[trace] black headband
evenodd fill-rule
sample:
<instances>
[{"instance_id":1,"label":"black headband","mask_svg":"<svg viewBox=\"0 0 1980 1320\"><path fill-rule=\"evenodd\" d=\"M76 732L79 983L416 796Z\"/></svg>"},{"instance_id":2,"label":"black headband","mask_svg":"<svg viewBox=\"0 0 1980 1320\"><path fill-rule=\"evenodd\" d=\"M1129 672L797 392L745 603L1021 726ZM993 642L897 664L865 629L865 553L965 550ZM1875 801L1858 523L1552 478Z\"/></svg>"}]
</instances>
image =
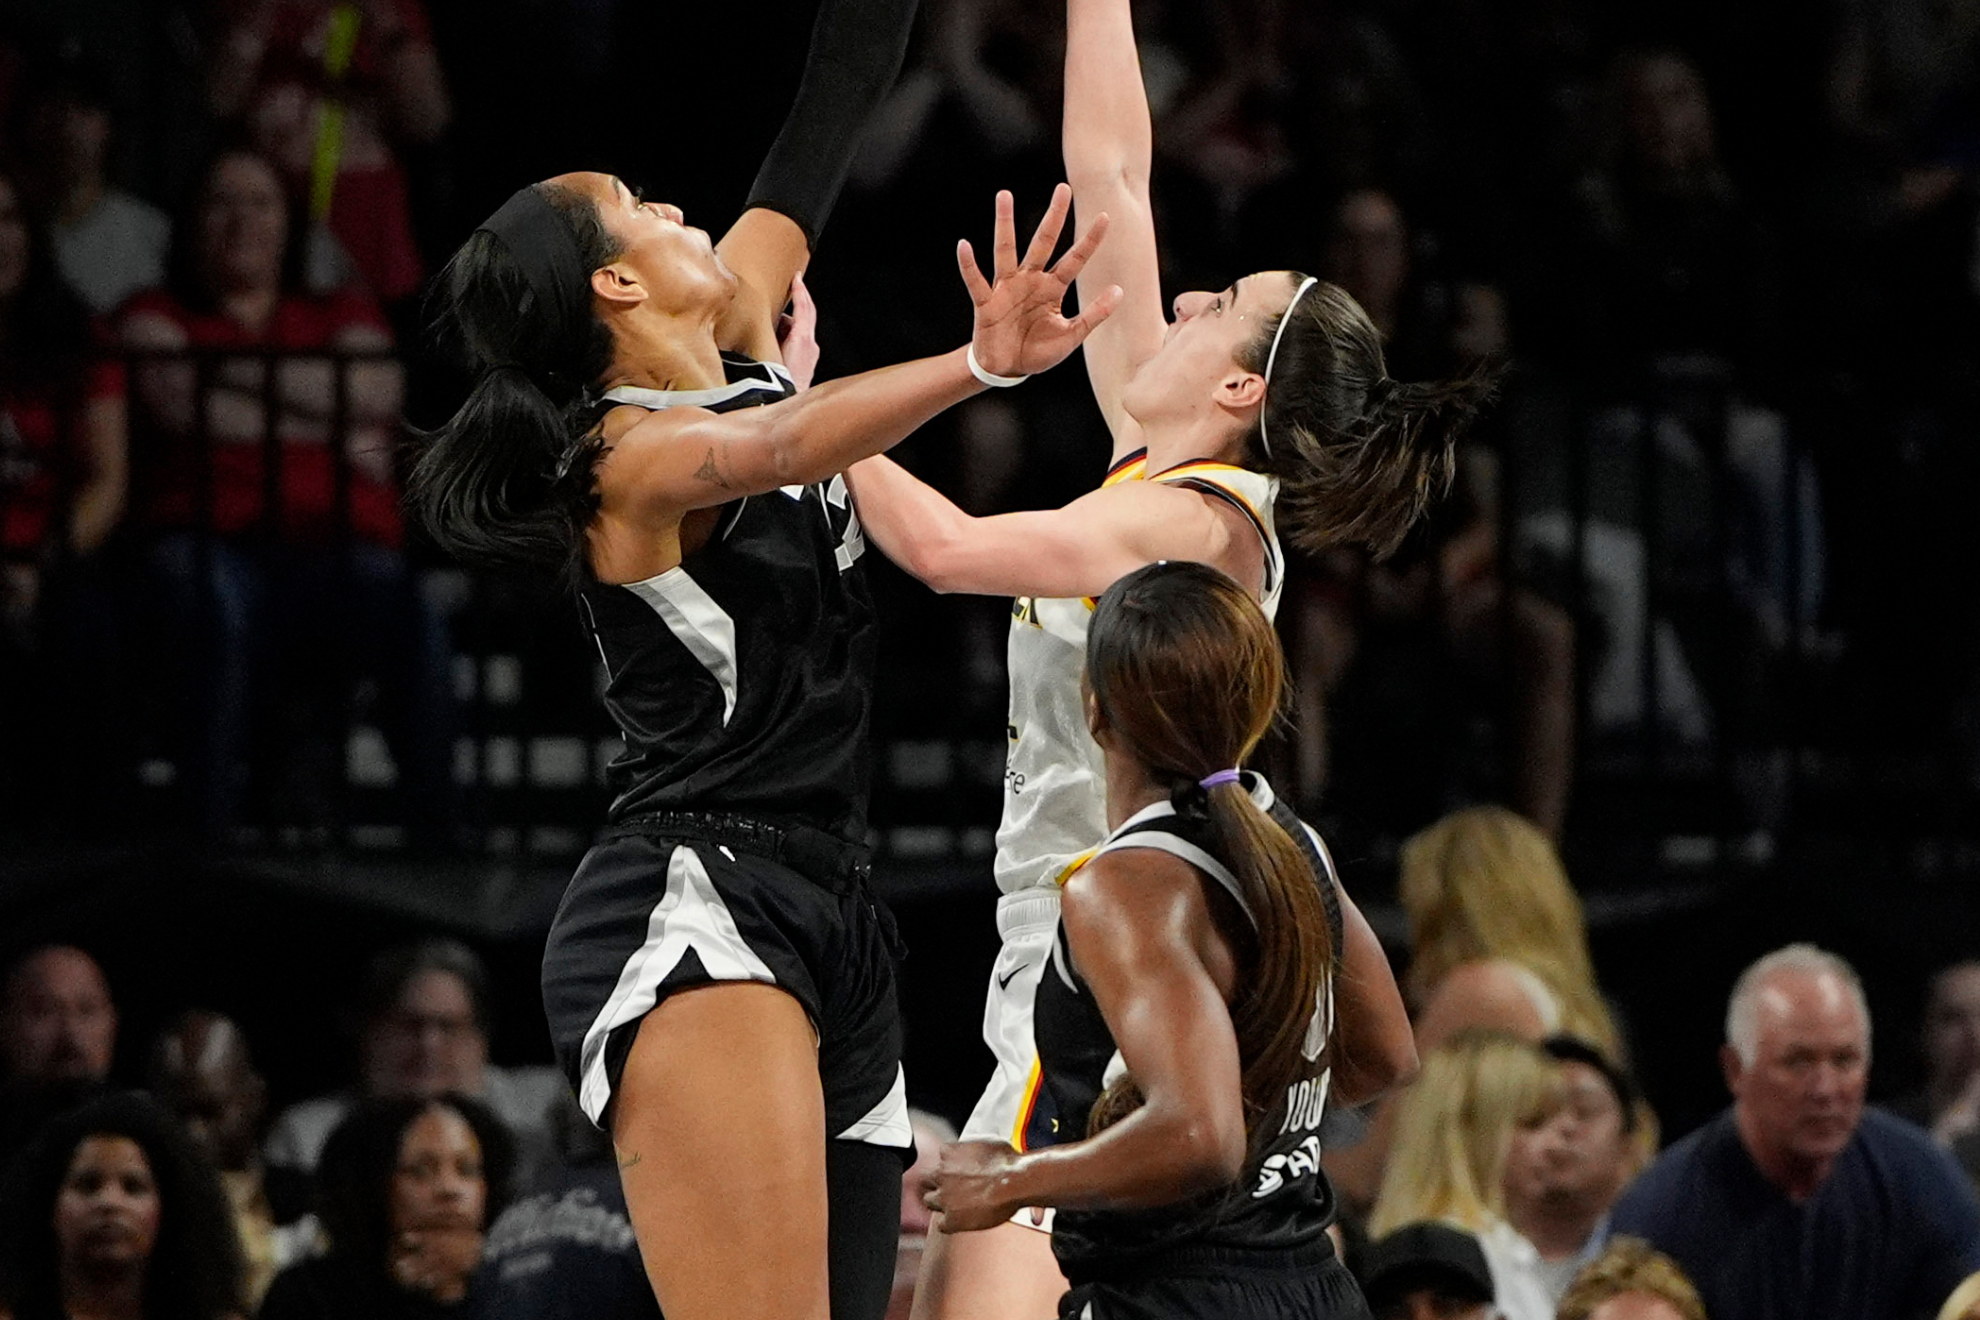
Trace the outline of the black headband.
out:
<instances>
[{"instance_id":1,"label":"black headband","mask_svg":"<svg viewBox=\"0 0 1980 1320\"><path fill-rule=\"evenodd\" d=\"M533 185L516 191L480 228L496 236L521 267L533 292L553 322L553 343L578 330L588 313L589 276L574 234L565 219Z\"/></svg>"},{"instance_id":2,"label":"black headband","mask_svg":"<svg viewBox=\"0 0 1980 1320\"><path fill-rule=\"evenodd\" d=\"M1636 1106L1640 1092L1628 1073L1591 1043L1571 1035L1556 1034L1542 1041L1542 1050L1557 1061L1581 1063L1599 1072L1615 1096L1621 1109L1624 1132L1634 1131L1636 1123Z\"/></svg>"}]
</instances>

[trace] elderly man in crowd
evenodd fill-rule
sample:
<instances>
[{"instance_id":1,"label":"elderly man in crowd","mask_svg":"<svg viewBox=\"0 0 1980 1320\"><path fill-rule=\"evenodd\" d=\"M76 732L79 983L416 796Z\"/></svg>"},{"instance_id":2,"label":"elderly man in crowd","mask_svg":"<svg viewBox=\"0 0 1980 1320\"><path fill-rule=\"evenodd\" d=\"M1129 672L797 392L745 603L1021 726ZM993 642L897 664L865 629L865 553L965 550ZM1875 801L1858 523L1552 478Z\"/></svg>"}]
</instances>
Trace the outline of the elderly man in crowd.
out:
<instances>
[{"instance_id":1,"label":"elderly man in crowd","mask_svg":"<svg viewBox=\"0 0 1980 1320\"><path fill-rule=\"evenodd\" d=\"M382 1096L428 1097L457 1092L480 1100L507 1126L517 1142L517 1188L527 1193L548 1173L555 1156L554 1126L569 1087L554 1067L502 1068L488 1063L490 1024L487 973L477 954L457 940L435 939L386 951L372 964L363 996L359 1087L290 1105L277 1119L264 1145L279 1203L307 1185L327 1139L358 1098Z\"/></svg>"},{"instance_id":2,"label":"elderly man in crowd","mask_svg":"<svg viewBox=\"0 0 1980 1320\"><path fill-rule=\"evenodd\" d=\"M10 1084L102 1083L109 1075L116 1041L117 1013L103 971L89 954L70 946L48 946L34 950L17 962L6 979L4 997L0 1002L0 1063Z\"/></svg>"},{"instance_id":3,"label":"elderly man in crowd","mask_svg":"<svg viewBox=\"0 0 1980 1320\"><path fill-rule=\"evenodd\" d=\"M1739 978L1729 1004L1722 1064L1734 1101L1730 1109L1665 1152L1621 1199L1611 1220L1615 1232L1641 1237L1676 1259L1697 1285L1712 1320L1907 1320L1932 1314L1961 1278L1980 1268L1980 1204L1948 1156L1916 1127L1864 1106L1870 1055L1870 1018L1859 980L1845 960L1807 944L1796 944L1762 957Z\"/></svg>"},{"instance_id":4,"label":"elderly man in crowd","mask_svg":"<svg viewBox=\"0 0 1980 1320\"><path fill-rule=\"evenodd\" d=\"M1573 1037L1553 1036L1542 1047L1559 1064L1562 1081L1562 1102L1537 1126L1520 1128L1513 1135L1503 1179L1508 1220L1539 1252L1533 1271L1557 1305L1583 1267L1601 1252L1610 1211L1642 1163L1637 1089L1627 1074L1592 1045Z\"/></svg>"}]
</instances>

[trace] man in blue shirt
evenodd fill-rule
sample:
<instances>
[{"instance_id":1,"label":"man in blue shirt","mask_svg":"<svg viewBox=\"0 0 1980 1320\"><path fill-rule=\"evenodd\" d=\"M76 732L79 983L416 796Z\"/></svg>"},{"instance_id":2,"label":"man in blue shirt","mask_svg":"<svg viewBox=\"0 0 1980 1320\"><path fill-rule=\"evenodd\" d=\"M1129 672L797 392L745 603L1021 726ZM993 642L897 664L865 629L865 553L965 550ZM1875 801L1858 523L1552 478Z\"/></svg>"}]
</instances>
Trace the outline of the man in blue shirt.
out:
<instances>
[{"instance_id":1,"label":"man in blue shirt","mask_svg":"<svg viewBox=\"0 0 1980 1320\"><path fill-rule=\"evenodd\" d=\"M1920 1129L1864 1106L1870 1051L1870 1020L1860 983L1846 961L1812 946L1798 943L1765 956L1742 974L1730 998L1722 1063L1734 1101L1730 1109L1664 1152L1625 1195L1613 1214L1612 1231L1645 1238L1678 1261L1697 1285L1714 1320L1929 1320L1963 1277L1980 1270L1980 1203L1947 1155Z\"/></svg>"}]
</instances>

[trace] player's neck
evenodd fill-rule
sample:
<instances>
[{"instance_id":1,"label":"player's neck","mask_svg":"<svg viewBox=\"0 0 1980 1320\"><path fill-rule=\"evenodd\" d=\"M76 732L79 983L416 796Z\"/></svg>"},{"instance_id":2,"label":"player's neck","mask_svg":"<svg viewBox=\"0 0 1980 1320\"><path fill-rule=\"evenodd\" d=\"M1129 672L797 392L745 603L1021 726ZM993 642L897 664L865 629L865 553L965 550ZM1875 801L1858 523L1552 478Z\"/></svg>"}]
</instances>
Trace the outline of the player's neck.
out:
<instances>
[{"instance_id":1,"label":"player's neck","mask_svg":"<svg viewBox=\"0 0 1980 1320\"><path fill-rule=\"evenodd\" d=\"M1108 750L1105 754L1107 782L1107 814L1109 831L1117 829L1138 812L1155 803L1169 799L1171 789L1153 778L1145 765L1132 756Z\"/></svg>"},{"instance_id":2,"label":"player's neck","mask_svg":"<svg viewBox=\"0 0 1980 1320\"><path fill-rule=\"evenodd\" d=\"M717 388L726 383L726 374L710 327L699 323L689 324L674 318L658 318L630 314L616 327L613 366L606 383L608 388L624 385L667 391L687 391Z\"/></svg>"},{"instance_id":3,"label":"player's neck","mask_svg":"<svg viewBox=\"0 0 1980 1320\"><path fill-rule=\"evenodd\" d=\"M1228 415L1219 412L1189 414L1154 419L1143 424L1143 436L1147 452L1146 470L1151 476L1190 461L1205 460L1241 465L1243 454L1243 436L1231 433Z\"/></svg>"}]
</instances>

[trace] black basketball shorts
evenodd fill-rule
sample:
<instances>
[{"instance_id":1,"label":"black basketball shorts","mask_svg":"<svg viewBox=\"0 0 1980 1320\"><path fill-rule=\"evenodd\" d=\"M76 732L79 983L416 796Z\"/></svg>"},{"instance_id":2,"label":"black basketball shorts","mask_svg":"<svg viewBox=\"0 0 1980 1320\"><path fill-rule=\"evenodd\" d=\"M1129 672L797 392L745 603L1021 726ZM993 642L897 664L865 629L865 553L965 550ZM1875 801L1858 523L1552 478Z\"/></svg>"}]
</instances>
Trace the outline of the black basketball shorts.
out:
<instances>
[{"instance_id":1,"label":"black basketball shorts","mask_svg":"<svg viewBox=\"0 0 1980 1320\"><path fill-rule=\"evenodd\" d=\"M800 1002L815 1028L828 1131L838 1138L898 1149L913 1158L901 1058L904 1032L895 989L895 939L891 922L858 877L822 884L777 859L763 841L777 833L711 829L686 836L610 830L585 856L567 889L547 940L541 990L557 1056L587 1116L609 1131L609 1112L638 1024L663 997L681 989L723 981L750 981L778 986Z\"/></svg>"},{"instance_id":2,"label":"black basketball shorts","mask_svg":"<svg viewBox=\"0 0 1980 1320\"><path fill-rule=\"evenodd\" d=\"M1058 1320L1370 1320L1367 1305L1352 1275L1331 1252L1297 1251L1274 1253L1186 1247L1142 1272L1123 1270L1102 1281L1079 1282L1061 1297Z\"/></svg>"}]
</instances>

